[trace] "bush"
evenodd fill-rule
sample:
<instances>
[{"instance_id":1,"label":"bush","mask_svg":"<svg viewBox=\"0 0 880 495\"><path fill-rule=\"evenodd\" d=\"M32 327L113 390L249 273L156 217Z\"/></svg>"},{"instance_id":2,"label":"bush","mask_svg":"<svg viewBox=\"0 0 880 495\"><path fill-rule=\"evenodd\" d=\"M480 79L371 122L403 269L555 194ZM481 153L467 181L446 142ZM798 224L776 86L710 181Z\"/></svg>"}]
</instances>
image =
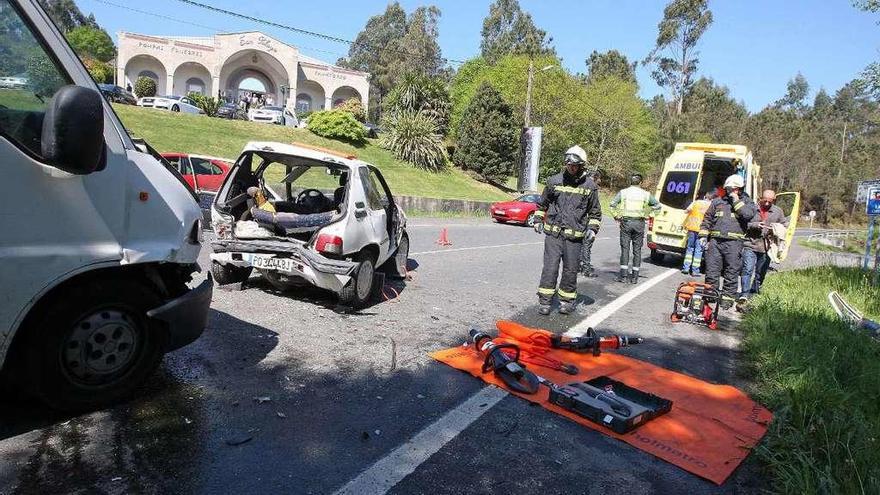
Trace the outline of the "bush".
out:
<instances>
[{"instance_id":1,"label":"bush","mask_svg":"<svg viewBox=\"0 0 880 495\"><path fill-rule=\"evenodd\" d=\"M400 159L408 162L423 170L438 171L444 168L447 160L447 155L437 121L430 115L414 110L402 110L387 116L383 122L383 127L386 131L382 138L381 145L392 152Z\"/></svg>"},{"instance_id":2,"label":"bush","mask_svg":"<svg viewBox=\"0 0 880 495\"><path fill-rule=\"evenodd\" d=\"M336 107L335 106L335 110L343 111L351 113L359 122L366 122L366 114L363 106L360 100L356 98L351 98Z\"/></svg>"},{"instance_id":3,"label":"bush","mask_svg":"<svg viewBox=\"0 0 880 495\"><path fill-rule=\"evenodd\" d=\"M451 109L450 97L445 82L438 77L432 77L411 73L404 76L396 87L392 89L383 103L383 108L388 115L408 110L422 112L435 120L438 128L438 133L444 136L448 133Z\"/></svg>"},{"instance_id":4,"label":"bush","mask_svg":"<svg viewBox=\"0 0 880 495\"><path fill-rule=\"evenodd\" d=\"M196 103L196 104L205 115L209 117L216 117L222 103L220 100L213 97L206 96L200 93L189 93L188 97Z\"/></svg>"},{"instance_id":5,"label":"bush","mask_svg":"<svg viewBox=\"0 0 880 495\"><path fill-rule=\"evenodd\" d=\"M110 64L93 59L85 59L83 62L90 74L97 83L107 83L112 82L113 74L113 69Z\"/></svg>"},{"instance_id":6,"label":"bush","mask_svg":"<svg viewBox=\"0 0 880 495\"><path fill-rule=\"evenodd\" d=\"M307 128L314 133L323 137L359 144L366 142L366 133L363 125L355 119L353 115L347 111L335 110L326 110L312 113L309 118L308 124Z\"/></svg>"},{"instance_id":7,"label":"bush","mask_svg":"<svg viewBox=\"0 0 880 495\"><path fill-rule=\"evenodd\" d=\"M514 171L516 160L519 130L513 117L511 107L504 102L500 93L487 83L483 83L478 89L467 108L457 130L458 138L453 160L460 168L474 170L484 178L495 181L502 181Z\"/></svg>"},{"instance_id":8,"label":"bush","mask_svg":"<svg viewBox=\"0 0 880 495\"><path fill-rule=\"evenodd\" d=\"M156 96L157 88L156 82L153 79L146 77L142 76L137 79L133 89L134 89L134 94L139 98Z\"/></svg>"}]
</instances>

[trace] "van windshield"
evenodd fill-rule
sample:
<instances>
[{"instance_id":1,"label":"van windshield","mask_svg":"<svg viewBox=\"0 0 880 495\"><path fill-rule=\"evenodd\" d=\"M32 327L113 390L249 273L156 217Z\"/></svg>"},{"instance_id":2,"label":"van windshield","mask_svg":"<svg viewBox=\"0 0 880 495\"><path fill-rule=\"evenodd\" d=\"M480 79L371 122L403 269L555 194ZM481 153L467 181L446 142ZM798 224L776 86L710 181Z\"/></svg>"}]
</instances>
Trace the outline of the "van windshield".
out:
<instances>
[{"instance_id":1,"label":"van windshield","mask_svg":"<svg viewBox=\"0 0 880 495\"><path fill-rule=\"evenodd\" d=\"M685 209L692 201L694 197L698 176L698 172L694 171L683 171L679 172L668 172L660 195L659 201L664 205L674 209Z\"/></svg>"}]
</instances>

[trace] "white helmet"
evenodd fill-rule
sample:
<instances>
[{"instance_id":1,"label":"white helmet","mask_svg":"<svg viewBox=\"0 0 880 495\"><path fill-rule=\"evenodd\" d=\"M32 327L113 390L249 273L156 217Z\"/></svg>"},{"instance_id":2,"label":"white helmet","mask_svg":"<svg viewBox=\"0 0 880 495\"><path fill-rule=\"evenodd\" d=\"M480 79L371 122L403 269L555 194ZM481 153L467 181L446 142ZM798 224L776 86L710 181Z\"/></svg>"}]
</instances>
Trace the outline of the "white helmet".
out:
<instances>
[{"instance_id":1,"label":"white helmet","mask_svg":"<svg viewBox=\"0 0 880 495\"><path fill-rule=\"evenodd\" d=\"M735 174L728 177L725 181L723 186L725 189L732 188L736 188L743 189L745 184L743 177L737 174Z\"/></svg>"},{"instance_id":2,"label":"white helmet","mask_svg":"<svg viewBox=\"0 0 880 495\"><path fill-rule=\"evenodd\" d=\"M576 163L582 165L586 163L587 156L586 151L579 146L575 145L570 148L565 152L564 158L566 164L572 163Z\"/></svg>"}]
</instances>

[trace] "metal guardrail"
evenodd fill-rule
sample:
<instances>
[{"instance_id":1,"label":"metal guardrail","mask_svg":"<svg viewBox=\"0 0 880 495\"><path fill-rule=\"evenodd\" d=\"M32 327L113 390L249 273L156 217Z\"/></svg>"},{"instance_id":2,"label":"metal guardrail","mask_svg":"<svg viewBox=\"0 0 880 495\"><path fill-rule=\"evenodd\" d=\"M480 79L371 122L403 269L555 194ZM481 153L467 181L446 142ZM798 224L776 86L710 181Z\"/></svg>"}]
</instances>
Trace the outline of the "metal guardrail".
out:
<instances>
[{"instance_id":1,"label":"metal guardrail","mask_svg":"<svg viewBox=\"0 0 880 495\"><path fill-rule=\"evenodd\" d=\"M807 239L808 242L822 242L823 239L843 239L851 237L862 237L866 234L866 230L830 230L822 232L811 234Z\"/></svg>"}]
</instances>

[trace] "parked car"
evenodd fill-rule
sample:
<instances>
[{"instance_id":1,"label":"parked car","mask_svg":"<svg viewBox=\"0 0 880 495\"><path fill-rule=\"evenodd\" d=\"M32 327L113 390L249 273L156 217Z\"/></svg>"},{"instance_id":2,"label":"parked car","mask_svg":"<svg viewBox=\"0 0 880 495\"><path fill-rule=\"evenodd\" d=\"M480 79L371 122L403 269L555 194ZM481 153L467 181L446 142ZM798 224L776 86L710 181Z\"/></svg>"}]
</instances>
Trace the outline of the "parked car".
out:
<instances>
[{"instance_id":1,"label":"parked car","mask_svg":"<svg viewBox=\"0 0 880 495\"><path fill-rule=\"evenodd\" d=\"M393 277L405 277L409 246L405 216L378 169L353 157L307 146L267 142L252 142L247 145L219 191L212 207L212 223L217 239L212 244L212 273L220 285L244 281L255 268L273 285L280 289L289 289L304 282L337 293L343 303L358 307L366 305L373 295L376 284L375 269L380 267ZM325 192L315 187L337 185L333 192ZM270 182L281 180L279 192Z\"/></svg>"},{"instance_id":2,"label":"parked car","mask_svg":"<svg viewBox=\"0 0 880 495\"><path fill-rule=\"evenodd\" d=\"M493 203L490 207L490 213L492 217L496 222L507 223L517 223L532 226L535 220L534 213L537 209L540 198L540 194L534 193L528 193L519 197L512 201Z\"/></svg>"},{"instance_id":3,"label":"parked car","mask_svg":"<svg viewBox=\"0 0 880 495\"><path fill-rule=\"evenodd\" d=\"M382 132L381 128L377 125L372 123L367 122L363 124L368 138L378 138L378 134Z\"/></svg>"},{"instance_id":4,"label":"parked car","mask_svg":"<svg viewBox=\"0 0 880 495\"><path fill-rule=\"evenodd\" d=\"M137 105L138 101L134 95L123 88L119 86L108 84L99 84L98 86L101 92L110 102L133 105Z\"/></svg>"},{"instance_id":5,"label":"parked car","mask_svg":"<svg viewBox=\"0 0 880 495\"><path fill-rule=\"evenodd\" d=\"M28 85L28 80L26 77L16 76L12 76L10 77L0 77L0 88L13 89L25 89Z\"/></svg>"},{"instance_id":6,"label":"parked car","mask_svg":"<svg viewBox=\"0 0 880 495\"><path fill-rule=\"evenodd\" d=\"M161 156L167 160L183 177L191 188L198 191L217 191L226 177L232 164L231 160L207 156L179 153L162 153Z\"/></svg>"},{"instance_id":7,"label":"parked car","mask_svg":"<svg viewBox=\"0 0 880 495\"><path fill-rule=\"evenodd\" d=\"M164 354L196 340L206 327L213 288L210 277L199 284L193 282L202 241L201 210L181 176L158 157L137 147L86 69L37 0L11 0L3 3L3 48L9 53L26 54L45 76L38 96L25 92L6 95L0 108L0 152L5 180L0 181L0 192L7 206L22 205L12 214L0 215L3 255L0 278L8 286L0 300L0 368L6 380L58 409L78 411L102 407L130 396L158 367ZM15 71L21 60L0 56L0 73Z\"/></svg>"},{"instance_id":8,"label":"parked car","mask_svg":"<svg viewBox=\"0 0 880 495\"><path fill-rule=\"evenodd\" d=\"M137 103L138 106L150 108L157 108L169 110L173 112L181 112L194 114L198 114L202 113L201 109L196 105L194 101L187 97L175 96L163 96L159 97L144 97L139 99Z\"/></svg>"},{"instance_id":9,"label":"parked car","mask_svg":"<svg viewBox=\"0 0 880 495\"><path fill-rule=\"evenodd\" d=\"M218 110L217 116L221 118L231 119L238 120L248 120L248 117L244 110L235 103L227 102L222 104Z\"/></svg>"}]
</instances>

